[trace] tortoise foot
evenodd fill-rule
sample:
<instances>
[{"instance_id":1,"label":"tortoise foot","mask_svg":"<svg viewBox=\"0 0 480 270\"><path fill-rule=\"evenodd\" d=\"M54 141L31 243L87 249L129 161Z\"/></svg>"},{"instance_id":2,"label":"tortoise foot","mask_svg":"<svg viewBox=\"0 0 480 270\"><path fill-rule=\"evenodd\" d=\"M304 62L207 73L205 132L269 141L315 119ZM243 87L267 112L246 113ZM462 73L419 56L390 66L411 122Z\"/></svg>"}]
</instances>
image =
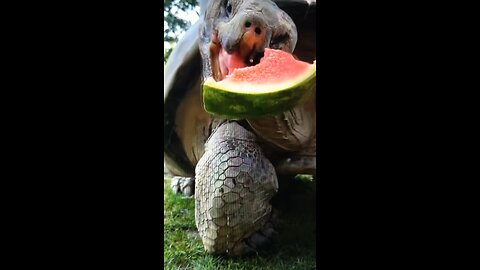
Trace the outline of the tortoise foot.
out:
<instances>
[{"instance_id":1,"label":"tortoise foot","mask_svg":"<svg viewBox=\"0 0 480 270\"><path fill-rule=\"evenodd\" d=\"M184 177L176 176L172 178L171 183L171 187L174 193L183 195L184 196L188 197L193 195L194 193L195 188L194 177Z\"/></svg>"},{"instance_id":2,"label":"tortoise foot","mask_svg":"<svg viewBox=\"0 0 480 270\"><path fill-rule=\"evenodd\" d=\"M258 252L260 249L268 247L272 242L272 240L276 232L273 228L266 228L260 230L252 235L248 238L236 244L232 250L228 255L233 257L242 256L247 256L258 255Z\"/></svg>"}]
</instances>

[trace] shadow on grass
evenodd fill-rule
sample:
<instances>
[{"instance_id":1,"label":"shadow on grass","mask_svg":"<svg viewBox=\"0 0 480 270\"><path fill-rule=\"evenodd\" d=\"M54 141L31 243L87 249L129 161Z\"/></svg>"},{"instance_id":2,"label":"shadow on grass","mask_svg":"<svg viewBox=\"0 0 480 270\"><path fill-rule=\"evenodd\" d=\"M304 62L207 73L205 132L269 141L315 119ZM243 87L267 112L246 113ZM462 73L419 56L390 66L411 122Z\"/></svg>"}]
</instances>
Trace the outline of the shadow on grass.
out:
<instances>
[{"instance_id":1,"label":"shadow on grass","mask_svg":"<svg viewBox=\"0 0 480 270\"><path fill-rule=\"evenodd\" d=\"M164 186L165 190L164 235L164 254L165 258L164 265L166 269L305 269L315 269L316 231L316 213L315 209L316 183L304 177L297 178L281 179L279 192L272 201L273 207L279 210L280 225L276 229L278 233L268 247L259 251L258 255L239 258L228 258L208 255L204 252L202 242L196 230L194 219L194 198L185 198L171 193L169 186L170 182L166 177Z\"/></svg>"}]
</instances>

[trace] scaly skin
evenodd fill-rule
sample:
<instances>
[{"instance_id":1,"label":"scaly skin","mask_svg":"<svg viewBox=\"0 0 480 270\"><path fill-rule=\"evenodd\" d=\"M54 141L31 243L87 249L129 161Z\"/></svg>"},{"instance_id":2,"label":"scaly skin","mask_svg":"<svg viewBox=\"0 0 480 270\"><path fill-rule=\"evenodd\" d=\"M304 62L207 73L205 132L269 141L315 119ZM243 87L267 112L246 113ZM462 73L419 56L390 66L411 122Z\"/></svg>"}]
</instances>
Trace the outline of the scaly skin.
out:
<instances>
[{"instance_id":1,"label":"scaly skin","mask_svg":"<svg viewBox=\"0 0 480 270\"><path fill-rule=\"evenodd\" d=\"M227 122L215 129L206 144L206 150L196 167L195 203L195 213L196 225L203 242L206 251L215 254L227 253L234 256L243 254L250 248L246 244L248 238L252 236L263 227L270 218L272 208L269 201L278 190L278 183L273 165L266 159L253 134L245 129L235 122Z\"/></svg>"},{"instance_id":2,"label":"scaly skin","mask_svg":"<svg viewBox=\"0 0 480 270\"><path fill-rule=\"evenodd\" d=\"M194 177L186 177L176 176L172 178L171 183L172 192L181 194L184 196L192 196L194 192L194 189L195 181Z\"/></svg>"}]
</instances>

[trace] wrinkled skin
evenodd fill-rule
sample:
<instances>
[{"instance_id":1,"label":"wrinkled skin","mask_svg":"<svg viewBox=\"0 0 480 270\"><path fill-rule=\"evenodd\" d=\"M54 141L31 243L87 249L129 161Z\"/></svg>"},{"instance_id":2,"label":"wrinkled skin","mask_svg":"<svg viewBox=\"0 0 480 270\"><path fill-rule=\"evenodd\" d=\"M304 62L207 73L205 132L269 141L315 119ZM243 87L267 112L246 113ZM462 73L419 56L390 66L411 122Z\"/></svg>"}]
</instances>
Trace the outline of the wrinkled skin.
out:
<instances>
[{"instance_id":1,"label":"wrinkled skin","mask_svg":"<svg viewBox=\"0 0 480 270\"><path fill-rule=\"evenodd\" d=\"M210 253L236 256L254 252L268 240L273 231L271 222L272 208L269 202L279 188L277 174L295 175L301 173L315 174L316 137L315 130L316 107L314 98L306 103L274 117L228 121L216 118L204 112L201 103L201 94L199 86L185 93L176 111L175 124L177 128L169 137L177 138L183 146L184 155L164 155L168 166L177 176L171 185L175 191L190 195L194 189L195 201L195 221L206 251ZM199 40L198 46L202 60L202 80L212 76L217 81L223 79L236 68L257 64L265 48L273 48L293 52L297 44L297 29L291 18L274 3L270 1L237 0L223 1L201 1L203 22L193 27L198 28ZM308 56L306 60L313 59L310 49L301 49L299 53ZM309 48L309 44L302 43L300 48ZM195 166L194 173L188 166ZM171 149L179 149L169 145Z\"/></svg>"},{"instance_id":2,"label":"wrinkled skin","mask_svg":"<svg viewBox=\"0 0 480 270\"><path fill-rule=\"evenodd\" d=\"M265 47L284 50L292 53L297 41L297 35L296 26L288 15L276 6L276 4L270 1L240 0L233 0L229 1L209 1L206 11L203 26L200 31L200 50L203 60L204 67L203 74L204 79L213 76L217 81L226 76L222 74L218 65L218 55L221 49L225 50L229 54L238 54L238 57L246 62L264 51Z\"/></svg>"}]
</instances>

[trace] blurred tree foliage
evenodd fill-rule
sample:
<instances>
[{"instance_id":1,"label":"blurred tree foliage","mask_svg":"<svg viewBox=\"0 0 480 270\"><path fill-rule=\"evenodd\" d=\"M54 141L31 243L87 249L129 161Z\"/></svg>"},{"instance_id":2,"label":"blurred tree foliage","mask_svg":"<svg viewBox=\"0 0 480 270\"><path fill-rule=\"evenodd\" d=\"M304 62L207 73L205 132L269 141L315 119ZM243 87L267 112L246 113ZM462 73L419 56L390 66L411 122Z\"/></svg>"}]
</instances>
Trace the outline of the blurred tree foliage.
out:
<instances>
[{"instance_id":1,"label":"blurred tree foliage","mask_svg":"<svg viewBox=\"0 0 480 270\"><path fill-rule=\"evenodd\" d=\"M187 30L191 24L187 21L179 18L178 14L180 10L184 11L193 10L198 4L198 0L164 0L164 20L168 28L164 28L164 41L173 44L177 42L179 36L178 32ZM165 62L166 62L173 48L169 48L164 51Z\"/></svg>"}]
</instances>

